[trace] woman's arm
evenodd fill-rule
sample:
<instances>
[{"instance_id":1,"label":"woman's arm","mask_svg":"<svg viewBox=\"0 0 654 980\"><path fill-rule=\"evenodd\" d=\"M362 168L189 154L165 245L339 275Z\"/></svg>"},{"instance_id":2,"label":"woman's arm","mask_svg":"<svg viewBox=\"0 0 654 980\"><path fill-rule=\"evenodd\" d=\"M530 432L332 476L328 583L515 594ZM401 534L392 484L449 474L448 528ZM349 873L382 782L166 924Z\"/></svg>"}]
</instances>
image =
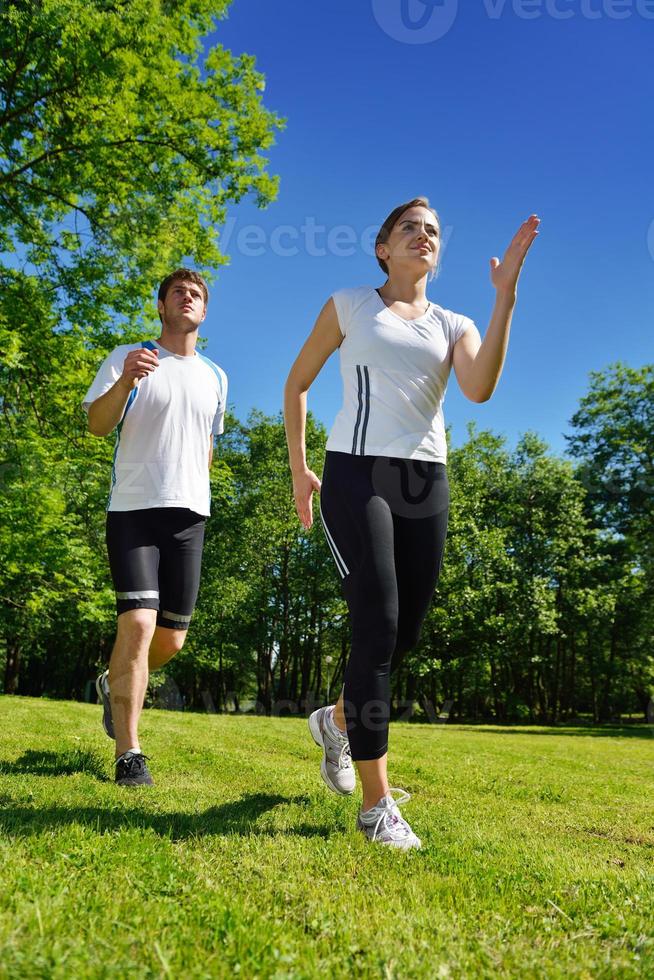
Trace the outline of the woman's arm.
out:
<instances>
[{"instance_id":1,"label":"woman's arm","mask_svg":"<svg viewBox=\"0 0 654 980\"><path fill-rule=\"evenodd\" d=\"M330 355L339 347L343 339L333 301L331 298L321 310L314 327L292 367L286 382L284 393L284 416L289 455L289 462L292 474L295 503L299 519L307 530L312 526L312 493L320 490L320 480L307 466L305 445L306 403L307 391Z\"/></svg>"},{"instance_id":2,"label":"woman's arm","mask_svg":"<svg viewBox=\"0 0 654 980\"><path fill-rule=\"evenodd\" d=\"M496 300L492 316L483 343L477 330L468 329L456 344L453 353L453 365L458 382L465 396L475 402L486 402L493 393L501 375L507 350L512 317L517 295L517 282L528 250L538 233L539 219L533 214L519 229L508 248L501 263L496 256L490 260L492 282L496 290Z\"/></svg>"}]
</instances>

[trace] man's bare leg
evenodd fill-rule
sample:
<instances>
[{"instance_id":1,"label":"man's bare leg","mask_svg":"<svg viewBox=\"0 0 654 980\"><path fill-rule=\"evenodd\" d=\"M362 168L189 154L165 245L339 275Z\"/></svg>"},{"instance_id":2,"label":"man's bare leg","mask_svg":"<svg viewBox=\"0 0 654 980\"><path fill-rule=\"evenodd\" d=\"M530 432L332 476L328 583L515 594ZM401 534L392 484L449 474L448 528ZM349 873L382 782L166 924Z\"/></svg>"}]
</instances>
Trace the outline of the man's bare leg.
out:
<instances>
[{"instance_id":1,"label":"man's bare leg","mask_svg":"<svg viewBox=\"0 0 654 980\"><path fill-rule=\"evenodd\" d=\"M148 665L150 671L158 670L171 660L182 648L187 635L187 630L173 629L157 626L154 631L148 654Z\"/></svg>"},{"instance_id":2,"label":"man's bare leg","mask_svg":"<svg viewBox=\"0 0 654 980\"><path fill-rule=\"evenodd\" d=\"M138 722L148 682L149 672L162 668L182 647L188 631L168 629L156 626L156 610L131 610L118 617L118 631L109 667L109 679L112 714L116 736L116 757L129 749L139 747ZM143 650L151 629L152 635L147 652L147 661ZM119 704L116 698L123 699Z\"/></svg>"},{"instance_id":3,"label":"man's bare leg","mask_svg":"<svg viewBox=\"0 0 654 980\"><path fill-rule=\"evenodd\" d=\"M148 683L148 653L155 630L157 611L149 609L134 609L125 612L118 616L117 634L109 665L109 682L112 716L116 739L116 758L125 753L128 749L139 748L138 723Z\"/></svg>"}]
</instances>

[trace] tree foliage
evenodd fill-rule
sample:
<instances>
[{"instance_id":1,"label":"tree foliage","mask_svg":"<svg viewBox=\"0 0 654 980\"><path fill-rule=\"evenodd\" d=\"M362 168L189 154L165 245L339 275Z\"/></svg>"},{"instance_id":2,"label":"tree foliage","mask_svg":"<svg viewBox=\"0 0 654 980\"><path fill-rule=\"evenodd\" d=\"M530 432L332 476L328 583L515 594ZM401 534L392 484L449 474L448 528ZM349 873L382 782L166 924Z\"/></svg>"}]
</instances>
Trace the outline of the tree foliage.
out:
<instances>
[{"instance_id":1,"label":"tree foliage","mask_svg":"<svg viewBox=\"0 0 654 980\"><path fill-rule=\"evenodd\" d=\"M111 452L109 441L88 438L80 405L83 392L108 349L152 329L154 284L184 260L208 274L224 262L218 237L229 204L251 193L262 207L275 196L277 183L267 172L264 156L282 122L261 103L264 81L250 55L234 55L219 44L205 52L204 36L227 11L229 0L43 0L0 5L0 478L2 482L0 599L6 690L16 690L25 656L29 656L29 683L37 689L82 694L89 661L106 652L112 628L112 597L106 577L102 525Z\"/></svg>"},{"instance_id":2,"label":"tree foliage","mask_svg":"<svg viewBox=\"0 0 654 980\"><path fill-rule=\"evenodd\" d=\"M276 180L268 175L263 154L281 121L261 104L264 81L251 55L235 56L219 44L205 53L202 36L226 13L230 0L83 0L42 0L38 3L9 3L0 10L0 204L1 250L15 253L18 265L35 270L62 322L81 327L89 340L108 329L115 333L117 317L140 323L153 286L185 256L210 271L225 261L217 239L229 204L252 192L261 206L276 196Z\"/></svg>"}]
</instances>

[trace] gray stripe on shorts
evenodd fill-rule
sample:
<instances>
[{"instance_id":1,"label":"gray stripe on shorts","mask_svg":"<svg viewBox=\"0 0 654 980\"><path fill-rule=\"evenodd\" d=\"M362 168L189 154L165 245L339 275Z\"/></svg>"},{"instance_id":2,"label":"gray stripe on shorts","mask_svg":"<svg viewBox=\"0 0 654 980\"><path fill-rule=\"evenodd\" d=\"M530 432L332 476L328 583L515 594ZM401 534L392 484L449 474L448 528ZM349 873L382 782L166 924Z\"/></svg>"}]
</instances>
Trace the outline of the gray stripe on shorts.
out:
<instances>
[{"instance_id":1,"label":"gray stripe on shorts","mask_svg":"<svg viewBox=\"0 0 654 980\"><path fill-rule=\"evenodd\" d=\"M143 591L116 592L116 598L123 600L154 599L159 599L159 592L154 590L146 590Z\"/></svg>"},{"instance_id":2,"label":"gray stripe on shorts","mask_svg":"<svg viewBox=\"0 0 654 980\"><path fill-rule=\"evenodd\" d=\"M164 618L173 621L186 622L190 622L192 617L191 615L185 615L179 614L169 611L162 611L160 614L162 618Z\"/></svg>"}]
</instances>

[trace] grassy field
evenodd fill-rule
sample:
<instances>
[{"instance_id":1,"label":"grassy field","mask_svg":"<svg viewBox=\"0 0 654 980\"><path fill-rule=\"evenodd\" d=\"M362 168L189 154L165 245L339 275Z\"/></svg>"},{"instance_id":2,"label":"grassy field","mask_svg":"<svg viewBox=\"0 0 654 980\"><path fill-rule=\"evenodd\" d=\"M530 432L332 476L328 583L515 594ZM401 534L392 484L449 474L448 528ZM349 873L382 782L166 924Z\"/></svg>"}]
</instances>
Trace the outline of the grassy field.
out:
<instances>
[{"instance_id":1,"label":"grassy field","mask_svg":"<svg viewBox=\"0 0 654 980\"><path fill-rule=\"evenodd\" d=\"M423 841L423 851L403 854L366 843L353 829L359 797L339 798L325 790L319 776L320 755L302 719L193 715L150 710L144 714L141 739L157 784L153 789L121 789L112 784L112 745L101 730L98 706L0 696L0 978L161 977L294 977L465 978L469 977L578 978L654 977L654 738L650 728L571 729L393 725L391 782L414 794L403 811Z\"/></svg>"}]
</instances>

